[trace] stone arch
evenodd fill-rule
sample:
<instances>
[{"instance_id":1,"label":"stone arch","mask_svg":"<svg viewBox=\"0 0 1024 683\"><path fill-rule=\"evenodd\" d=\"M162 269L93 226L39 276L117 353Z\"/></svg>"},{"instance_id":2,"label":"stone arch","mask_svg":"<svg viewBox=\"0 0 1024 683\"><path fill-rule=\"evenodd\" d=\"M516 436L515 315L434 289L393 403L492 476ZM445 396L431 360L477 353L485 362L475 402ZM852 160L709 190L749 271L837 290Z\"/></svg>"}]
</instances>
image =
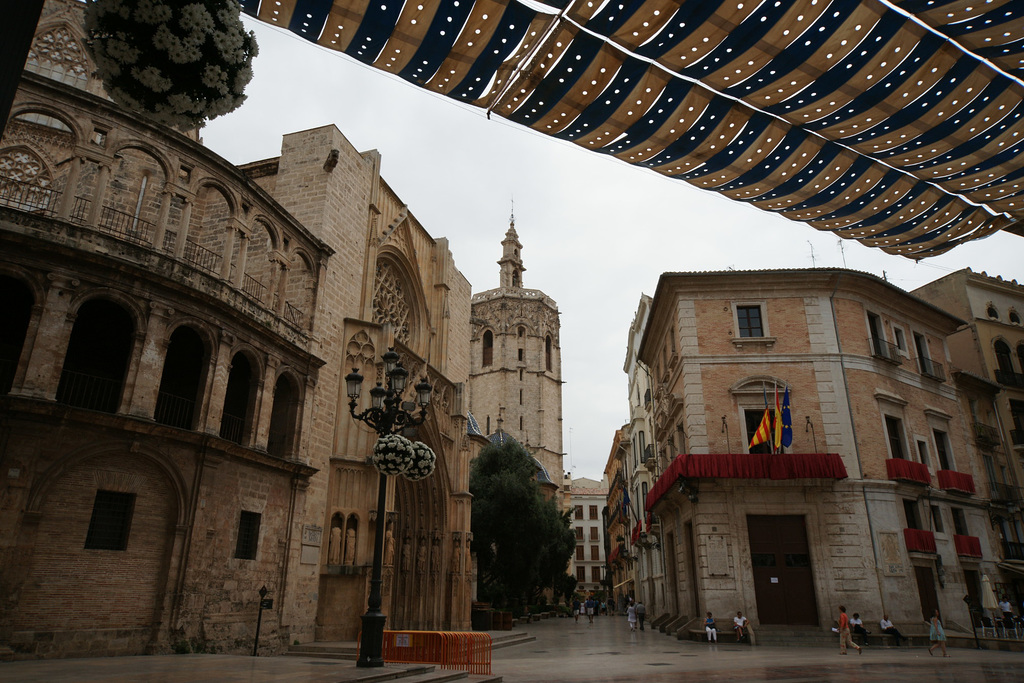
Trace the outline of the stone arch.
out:
<instances>
[{"instance_id":1,"label":"stone arch","mask_svg":"<svg viewBox=\"0 0 1024 683\"><path fill-rule=\"evenodd\" d=\"M270 221L264 217L259 216L252 221L246 245L245 275L243 279L242 288L249 296L266 305L271 303L268 295L275 278L276 270L275 264L271 259L271 254L277 250L280 243L280 237Z\"/></svg>"},{"instance_id":2,"label":"stone arch","mask_svg":"<svg viewBox=\"0 0 1024 683\"><path fill-rule=\"evenodd\" d=\"M132 306L126 306L115 297L99 292L78 300L72 309L74 322L64 357L56 397L57 402L76 407L111 413L118 411L127 379L141 318Z\"/></svg>"},{"instance_id":3,"label":"stone arch","mask_svg":"<svg viewBox=\"0 0 1024 683\"><path fill-rule=\"evenodd\" d=\"M227 386L225 392L219 435L225 439L247 447L250 443L259 390L260 379L263 370L257 354L245 344L233 351L229 372Z\"/></svg>"},{"instance_id":4,"label":"stone arch","mask_svg":"<svg viewBox=\"0 0 1024 683\"><path fill-rule=\"evenodd\" d=\"M32 315L32 310L36 303L41 300L24 277L13 277L0 270L0 319L3 323L0 327L0 395L6 395L11 391L22 357L25 353L25 344Z\"/></svg>"},{"instance_id":5,"label":"stone arch","mask_svg":"<svg viewBox=\"0 0 1024 683\"><path fill-rule=\"evenodd\" d=\"M308 328L312 321L313 308L315 303L315 289L317 282L316 268L310 256L305 250L297 249L291 256L291 264L286 281L284 295L285 302L284 317L300 328Z\"/></svg>"},{"instance_id":6,"label":"stone arch","mask_svg":"<svg viewBox=\"0 0 1024 683\"><path fill-rule=\"evenodd\" d=\"M449 545L442 541L449 536L451 531L448 510L451 492L446 453L441 445L443 441L435 426L429 421L419 428L419 439L432 448L437 456L435 472L431 476L414 483L402 477L395 477L396 538L409 539L411 555L415 558L410 565L410 570L397 573L392 591L391 616L397 628L435 630L443 630L443 615L451 613L445 606L450 597L446 588Z\"/></svg>"},{"instance_id":7,"label":"stone arch","mask_svg":"<svg viewBox=\"0 0 1024 683\"><path fill-rule=\"evenodd\" d=\"M198 183L189 226L187 232L187 242L184 256L192 265L213 275L220 275L224 258L229 257L225 252L226 241L228 230L232 228L236 204L231 193L218 182L212 179L204 179Z\"/></svg>"},{"instance_id":8,"label":"stone arch","mask_svg":"<svg viewBox=\"0 0 1024 683\"><path fill-rule=\"evenodd\" d=\"M376 264L373 291L373 318L375 322L392 325L395 339L421 355L428 340L420 338L427 324L426 315L426 299L415 273L401 253L385 246L379 253Z\"/></svg>"},{"instance_id":9,"label":"stone arch","mask_svg":"<svg viewBox=\"0 0 1024 683\"><path fill-rule=\"evenodd\" d=\"M167 585L171 582L167 569L177 541L175 530L184 526L187 516L187 489L182 475L169 459L144 447L130 452L123 441L88 446L61 457L40 476L29 495L27 510L36 516L31 554L27 559L18 611L12 615L17 628L49 631L118 629L126 634L125 639L139 649L154 638ZM96 509L111 496L128 500L128 531L123 549L86 548ZM53 610L52 604L75 603L75 610ZM75 573L75 581L66 581L67 572ZM55 538L65 539L61 543L43 542Z\"/></svg>"},{"instance_id":10,"label":"stone arch","mask_svg":"<svg viewBox=\"0 0 1024 683\"><path fill-rule=\"evenodd\" d=\"M148 242L153 238L154 227L157 223L165 187L169 178L169 164L162 154L147 144L133 141L121 145L114 155L114 161L111 166L111 178L104 201L104 220L126 237Z\"/></svg>"},{"instance_id":11,"label":"stone arch","mask_svg":"<svg viewBox=\"0 0 1024 683\"><path fill-rule=\"evenodd\" d=\"M492 330L486 329L481 336L481 365L485 367L493 365L494 359L493 355L494 351L494 334Z\"/></svg>"},{"instance_id":12,"label":"stone arch","mask_svg":"<svg viewBox=\"0 0 1024 683\"><path fill-rule=\"evenodd\" d=\"M191 324L181 323L170 330L166 341L164 361L153 418L158 423L189 430L195 429L201 410L202 397L207 384L212 348L208 336Z\"/></svg>"},{"instance_id":13,"label":"stone arch","mask_svg":"<svg viewBox=\"0 0 1024 683\"><path fill-rule=\"evenodd\" d=\"M299 428L303 402L302 386L298 376L292 371L287 369L279 373L275 383L268 435L267 453L285 458L293 458L298 450Z\"/></svg>"}]
</instances>

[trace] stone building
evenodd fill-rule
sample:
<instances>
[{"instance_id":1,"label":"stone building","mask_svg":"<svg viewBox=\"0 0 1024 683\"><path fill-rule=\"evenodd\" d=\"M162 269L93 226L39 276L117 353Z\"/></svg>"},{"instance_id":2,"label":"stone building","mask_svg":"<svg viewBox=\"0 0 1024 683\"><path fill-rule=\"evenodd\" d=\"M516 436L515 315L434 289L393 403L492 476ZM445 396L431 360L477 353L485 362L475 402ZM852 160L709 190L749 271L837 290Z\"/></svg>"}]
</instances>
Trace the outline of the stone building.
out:
<instances>
[{"instance_id":1,"label":"stone building","mask_svg":"<svg viewBox=\"0 0 1024 683\"><path fill-rule=\"evenodd\" d=\"M487 435L504 431L525 447L540 462L553 482L562 482L562 445L561 362L559 340L560 326L557 304L542 291L524 288L522 250L512 217L502 245L499 287L474 294L472 300L471 366L469 372L469 409Z\"/></svg>"},{"instance_id":2,"label":"stone building","mask_svg":"<svg viewBox=\"0 0 1024 683\"><path fill-rule=\"evenodd\" d=\"M605 581L609 596L615 598L617 605L622 605L626 597L635 597L635 583L636 566L634 558L634 545L631 538L631 529L635 527L635 516L628 513L634 502L624 505L627 489L625 471L631 452L630 428L628 424L615 431L609 455L604 472L604 479L608 484L604 521L604 528L606 560Z\"/></svg>"},{"instance_id":3,"label":"stone building","mask_svg":"<svg viewBox=\"0 0 1024 683\"><path fill-rule=\"evenodd\" d=\"M674 432L666 443L660 444L656 441L653 419L653 397L655 389L649 368L637 356L650 313L652 301L649 295L642 295L627 335L627 351L623 369L627 376L630 415L629 432L631 441L629 451L623 454L621 471L628 486L636 515L630 529L630 541L635 559L632 564L633 577L637 599L643 601L649 612L656 614L664 612L664 559L659 541L654 540L660 537L660 522L646 508L646 498L652 484L660 473L658 451L665 455L684 452L685 446L679 431Z\"/></svg>"},{"instance_id":4,"label":"stone building","mask_svg":"<svg viewBox=\"0 0 1024 683\"><path fill-rule=\"evenodd\" d=\"M576 538L576 546L573 564L577 583L576 590L585 593L605 589L605 527L602 511L606 503L608 488L601 482L586 478L577 478L572 480L572 513L571 522Z\"/></svg>"},{"instance_id":5,"label":"stone building","mask_svg":"<svg viewBox=\"0 0 1024 683\"><path fill-rule=\"evenodd\" d=\"M460 395L469 371L470 286L456 268L446 240L432 238L380 175L380 155L356 150L333 125L286 135L280 156L236 168L201 145L196 137L158 127L104 98L84 48L81 2L50 0L44 11L0 149L0 303L7 321L0 336L0 464L0 642L20 657L137 654L200 647L235 653L251 649L261 586L274 604L262 614L261 646L272 653L295 641L355 639L366 601L376 524L387 524L384 610L391 628L469 628L470 588L468 465L471 453ZM375 519L378 474L365 462L376 436L349 416L343 378L354 367L371 380L381 376L379 356L393 345L414 378L428 377L435 395L418 436L438 454L437 472L420 483L399 478L389 486L386 520Z\"/></svg>"},{"instance_id":6,"label":"stone building","mask_svg":"<svg viewBox=\"0 0 1024 683\"><path fill-rule=\"evenodd\" d=\"M1006 594L1019 609L1024 599L1024 530L1020 511L1024 503L1024 408L1024 285L964 269L943 277L915 290L914 294L945 309L967 321L967 326L952 334L947 341L953 361L961 370L957 381L971 391L964 414L969 415L976 445L981 455L983 490L993 503L992 520L1001 545L1000 577L993 577L993 586L1000 595Z\"/></svg>"},{"instance_id":7,"label":"stone building","mask_svg":"<svg viewBox=\"0 0 1024 683\"><path fill-rule=\"evenodd\" d=\"M838 269L665 274L660 279L637 358L650 368L655 384L653 407L656 444L670 444L681 432L685 449L671 461L658 451L660 476L648 496L647 507L660 519L665 556L666 624L677 629L707 610L723 616L741 610L755 623L830 627L842 603L873 621L886 612L896 623L915 624L939 607L950 625L970 627L962 596L979 589L982 575L994 572L998 556L989 534L988 491L974 488L980 472L976 442L960 407L960 394L948 375L949 355L945 339L963 323L960 319L871 275ZM776 386L781 403L789 388L793 442L776 455L750 443L769 403L774 414Z\"/></svg>"}]
</instances>

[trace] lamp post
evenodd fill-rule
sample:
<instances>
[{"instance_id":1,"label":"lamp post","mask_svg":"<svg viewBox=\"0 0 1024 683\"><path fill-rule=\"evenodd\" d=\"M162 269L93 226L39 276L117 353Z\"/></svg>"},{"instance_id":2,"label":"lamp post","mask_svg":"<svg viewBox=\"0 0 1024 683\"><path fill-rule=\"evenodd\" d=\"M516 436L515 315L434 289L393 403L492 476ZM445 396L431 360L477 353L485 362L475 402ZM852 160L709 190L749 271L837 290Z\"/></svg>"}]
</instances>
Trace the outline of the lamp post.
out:
<instances>
[{"instance_id":1,"label":"lamp post","mask_svg":"<svg viewBox=\"0 0 1024 683\"><path fill-rule=\"evenodd\" d=\"M425 377L415 386L419 411L415 415L415 406L402 401L409 373L401 364L399 356L392 347L382 355L387 386L380 383L370 390L371 406L358 414L356 410L363 378L355 368L345 378L347 395L350 399L350 413L354 419L365 423L381 437L398 433L407 428L422 424L426 416L426 409L431 397L432 387ZM381 611L382 601L381 591L384 535L386 525L385 508L388 476L379 468L379 481L373 562L367 610L362 617L362 635L357 663L358 667L381 667L385 663L382 656L384 628L387 616Z\"/></svg>"}]
</instances>

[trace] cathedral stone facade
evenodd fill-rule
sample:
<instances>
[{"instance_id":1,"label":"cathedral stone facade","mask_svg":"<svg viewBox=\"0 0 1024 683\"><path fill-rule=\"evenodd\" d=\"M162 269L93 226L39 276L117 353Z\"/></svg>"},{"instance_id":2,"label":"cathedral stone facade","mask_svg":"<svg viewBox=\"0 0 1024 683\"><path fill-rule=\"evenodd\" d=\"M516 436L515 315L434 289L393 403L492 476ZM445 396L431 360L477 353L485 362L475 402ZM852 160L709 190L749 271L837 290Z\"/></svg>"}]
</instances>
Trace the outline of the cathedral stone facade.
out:
<instances>
[{"instance_id":1,"label":"cathedral stone facade","mask_svg":"<svg viewBox=\"0 0 1024 683\"><path fill-rule=\"evenodd\" d=\"M135 654L201 649L237 653L251 651L262 587L274 604L262 612L261 650L275 653L294 641L355 640L367 599L376 525L386 524L384 606L389 628L469 629L472 577L468 464L477 445L468 439L462 393L470 371L470 290L444 239L432 238L381 176L378 153L357 151L333 125L286 135L280 156L236 168L201 145L196 134L184 135L154 125L104 98L84 48L81 2L48 1L0 147L0 307L6 315L0 342L0 649L17 658ZM380 355L393 345L413 378L426 377L434 389L427 419L415 435L439 455L436 473L420 483L391 478L384 519L376 519L378 474L366 461L377 435L349 415L343 377L355 367L371 383L382 378Z\"/></svg>"},{"instance_id":2,"label":"cathedral stone facade","mask_svg":"<svg viewBox=\"0 0 1024 683\"><path fill-rule=\"evenodd\" d=\"M472 323L469 409L485 434L506 433L525 446L544 468L550 480L558 485L562 483L562 433L561 372L559 334L560 326L557 304L540 290L523 288L522 247L512 218L502 244L499 287L475 294L472 298Z\"/></svg>"}]
</instances>

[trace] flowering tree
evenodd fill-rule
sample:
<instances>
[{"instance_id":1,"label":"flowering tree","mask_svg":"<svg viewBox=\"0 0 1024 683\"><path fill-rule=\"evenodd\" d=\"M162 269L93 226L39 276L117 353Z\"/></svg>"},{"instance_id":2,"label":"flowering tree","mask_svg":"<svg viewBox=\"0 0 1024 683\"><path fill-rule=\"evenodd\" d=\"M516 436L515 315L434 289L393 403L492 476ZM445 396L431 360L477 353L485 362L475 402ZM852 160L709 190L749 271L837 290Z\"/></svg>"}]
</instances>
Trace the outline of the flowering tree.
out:
<instances>
[{"instance_id":1,"label":"flowering tree","mask_svg":"<svg viewBox=\"0 0 1024 683\"><path fill-rule=\"evenodd\" d=\"M184 130L201 126L205 121L232 111L245 100L244 89L252 77L252 60L258 51L254 35L243 28L238 0L196 0L187 3L180 0L89 0L85 15L89 49L108 94L114 101L159 123Z\"/></svg>"}]
</instances>

